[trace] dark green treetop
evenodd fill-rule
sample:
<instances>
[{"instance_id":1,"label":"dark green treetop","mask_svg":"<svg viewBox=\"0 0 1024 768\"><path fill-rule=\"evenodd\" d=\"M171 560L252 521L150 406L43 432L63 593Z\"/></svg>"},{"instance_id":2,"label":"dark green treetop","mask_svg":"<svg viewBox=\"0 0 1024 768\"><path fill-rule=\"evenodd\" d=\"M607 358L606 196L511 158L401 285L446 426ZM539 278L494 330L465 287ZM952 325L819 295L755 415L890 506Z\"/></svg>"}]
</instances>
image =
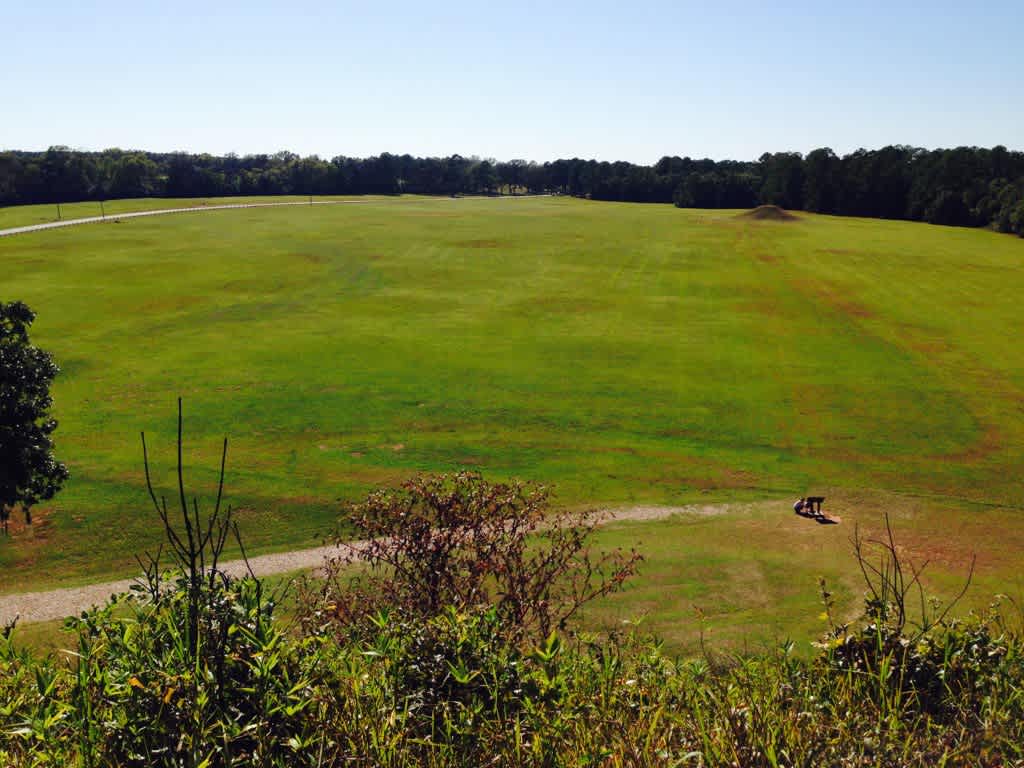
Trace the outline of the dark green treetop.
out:
<instances>
[{"instance_id":1,"label":"dark green treetop","mask_svg":"<svg viewBox=\"0 0 1024 768\"><path fill-rule=\"evenodd\" d=\"M26 523L31 523L31 507L41 501L51 498L62 486L68 475L66 467L54 458L51 436L58 424L48 413L51 406L50 384L60 370L49 354L31 344L28 331L36 315L21 301L8 302L0 302L0 516L5 524L13 507L21 504L26 516Z\"/></svg>"}]
</instances>

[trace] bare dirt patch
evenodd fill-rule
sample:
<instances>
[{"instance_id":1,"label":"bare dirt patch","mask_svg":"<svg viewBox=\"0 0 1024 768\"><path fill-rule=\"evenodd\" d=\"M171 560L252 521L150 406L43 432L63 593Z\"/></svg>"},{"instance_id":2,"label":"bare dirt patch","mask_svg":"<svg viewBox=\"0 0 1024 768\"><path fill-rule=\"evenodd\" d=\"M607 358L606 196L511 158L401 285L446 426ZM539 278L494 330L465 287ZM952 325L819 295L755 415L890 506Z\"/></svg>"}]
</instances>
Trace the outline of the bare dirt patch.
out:
<instances>
[{"instance_id":1,"label":"bare dirt patch","mask_svg":"<svg viewBox=\"0 0 1024 768\"><path fill-rule=\"evenodd\" d=\"M835 294L829 294L828 297L832 306L845 315L862 319L869 319L876 316L874 312L863 305L851 300Z\"/></svg>"},{"instance_id":2,"label":"bare dirt patch","mask_svg":"<svg viewBox=\"0 0 1024 768\"><path fill-rule=\"evenodd\" d=\"M11 515L8 525L9 536L13 539L22 539L27 544L44 544L51 534L53 521L51 520L52 508L46 507L33 507L32 512L33 525L26 525L24 515L20 509L15 510Z\"/></svg>"},{"instance_id":3,"label":"bare dirt patch","mask_svg":"<svg viewBox=\"0 0 1024 768\"><path fill-rule=\"evenodd\" d=\"M792 282L793 286L802 293L839 314L862 320L872 319L877 316L873 310L855 300L839 286L829 284L821 281L800 280Z\"/></svg>"},{"instance_id":4,"label":"bare dirt patch","mask_svg":"<svg viewBox=\"0 0 1024 768\"><path fill-rule=\"evenodd\" d=\"M634 447L628 446L601 446L592 449L593 453L606 454L637 455L638 451Z\"/></svg>"},{"instance_id":5,"label":"bare dirt patch","mask_svg":"<svg viewBox=\"0 0 1024 768\"><path fill-rule=\"evenodd\" d=\"M990 424L986 426L985 430L980 440L965 450L935 457L938 461L962 463L977 463L999 452L1006 443L999 427Z\"/></svg>"},{"instance_id":6,"label":"bare dirt patch","mask_svg":"<svg viewBox=\"0 0 1024 768\"><path fill-rule=\"evenodd\" d=\"M468 239L468 240L455 241L454 245L461 248L482 249L490 249L497 248L501 245L500 241L492 239Z\"/></svg>"},{"instance_id":7,"label":"bare dirt patch","mask_svg":"<svg viewBox=\"0 0 1024 768\"><path fill-rule=\"evenodd\" d=\"M703 517L723 515L732 510L734 506L727 504L692 504L679 506L641 505L608 511L608 522L636 522L658 520L679 516L694 516Z\"/></svg>"},{"instance_id":8,"label":"bare dirt patch","mask_svg":"<svg viewBox=\"0 0 1024 768\"><path fill-rule=\"evenodd\" d=\"M785 308L780 299L769 297L765 297L742 302L737 304L737 309L745 313L756 314L771 317L778 317Z\"/></svg>"},{"instance_id":9,"label":"bare dirt patch","mask_svg":"<svg viewBox=\"0 0 1024 768\"><path fill-rule=\"evenodd\" d=\"M900 336L902 343L915 352L929 359L933 359L942 355L948 355L955 351L952 344L946 339L914 327L903 325L900 331Z\"/></svg>"}]
</instances>

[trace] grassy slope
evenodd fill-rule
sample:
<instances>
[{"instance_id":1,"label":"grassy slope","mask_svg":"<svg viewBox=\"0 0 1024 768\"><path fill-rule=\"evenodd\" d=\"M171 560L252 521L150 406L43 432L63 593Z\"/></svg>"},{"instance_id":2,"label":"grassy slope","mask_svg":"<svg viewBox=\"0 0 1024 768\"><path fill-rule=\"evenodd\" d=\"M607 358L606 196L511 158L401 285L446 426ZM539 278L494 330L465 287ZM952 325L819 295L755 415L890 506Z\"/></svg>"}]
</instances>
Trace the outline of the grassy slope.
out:
<instances>
[{"instance_id":1,"label":"grassy slope","mask_svg":"<svg viewBox=\"0 0 1024 768\"><path fill-rule=\"evenodd\" d=\"M0 242L5 297L26 300L39 314L34 336L65 367L55 391L59 449L75 476L36 531L0 548L5 590L99 577L131 569L131 553L156 541L144 503L137 432L147 430L162 485L169 488L174 396L184 395L193 479L209 488L220 435L230 435L229 485L255 550L309 544L335 513L336 501L417 471L475 466L494 477L517 475L556 484L561 503L679 502L700 499L747 500L821 490L840 502L862 488L889 491L923 509L917 519L1010 521L976 534L998 543L1020 541L1015 514L970 503L1016 504L1022 440L1019 416L1024 360L1017 345L1024 242L986 232L902 223L806 216L794 223L750 222L730 214L566 200L400 200L352 206L222 212L34 234ZM793 554L787 539L767 540L758 549L783 563ZM708 529L743 559L731 528Z\"/></svg>"},{"instance_id":2,"label":"grassy slope","mask_svg":"<svg viewBox=\"0 0 1024 768\"><path fill-rule=\"evenodd\" d=\"M619 524L599 533L596 544L604 548L636 546L646 556L638 577L627 584L626 590L590 608L585 619L592 626L609 627L626 620L641 620L645 628L664 639L672 650L695 652L702 634L716 647L756 650L787 638L796 641L798 650L806 653L825 628L818 581L823 577L836 602L836 618L847 621L859 616L865 585L852 554L851 538L856 527L868 538L883 534L883 513L889 513L901 553L907 562L926 565L922 577L926 595L949 599L962 588L973 555L978 556L973 581L957 611L986 608L996 594L1005 594L1024 606L1024 581L1019 568L1024 535L1017 510L994 510L879 492L854 492L838 489L828 504L843 515L842 526L821 526L793 515L786 501L730 505L726 514L710 516L681 515L667 521Z\"/></svg>"}]
</instances>

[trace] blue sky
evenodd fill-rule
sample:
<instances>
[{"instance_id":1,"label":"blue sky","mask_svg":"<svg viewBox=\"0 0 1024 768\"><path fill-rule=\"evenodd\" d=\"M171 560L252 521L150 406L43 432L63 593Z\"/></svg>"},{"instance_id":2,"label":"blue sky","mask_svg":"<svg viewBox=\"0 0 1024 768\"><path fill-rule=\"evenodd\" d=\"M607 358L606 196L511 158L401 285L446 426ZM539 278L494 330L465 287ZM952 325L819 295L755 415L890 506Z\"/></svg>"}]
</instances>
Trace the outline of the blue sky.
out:
<instances>
[{"instance_id":1,"label":"blue sky","mask_svg":"<svg viewBox=\"0 0 1024 768\"><path fill-rule=\"evenodd\" d=\"M688 2L465 1L251 2L88 2L0 0L0 148L43 149L55 143L93 150L109 147L248 153L290 150L303 154L365 156L385 151L543 160L574 156L651 163L666 154L753 160L763 152L830 146L840 153L898 143L928 147L1001 144L1024 150L1024 47L1019 38L1022 11L1018 0L912 3Z\"/></svg>"}]
</instances>

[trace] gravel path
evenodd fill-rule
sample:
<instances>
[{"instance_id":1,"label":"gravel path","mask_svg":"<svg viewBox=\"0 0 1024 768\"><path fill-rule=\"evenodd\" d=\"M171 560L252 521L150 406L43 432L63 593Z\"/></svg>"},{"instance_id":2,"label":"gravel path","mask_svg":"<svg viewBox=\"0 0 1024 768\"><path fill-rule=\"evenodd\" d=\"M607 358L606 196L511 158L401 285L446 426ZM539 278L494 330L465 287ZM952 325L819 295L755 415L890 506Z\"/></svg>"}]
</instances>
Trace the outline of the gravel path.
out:
<instances>
[{"instance_id":1,"label":"gravel path","mask_svg":"<svg viewBox=\"0 0 1024 768\"><path fill-rule=\"evenodd\" d=\"M124 579L116 581L77 587L0 596L0 628L19 616L21 622L27 623L59 619L75 614L106 601L111 595L128 591L135 579ZM327 557L339 555L336 545L251 557L248 563L256 575L260 577L318 568ZM608 511L606 522L659 520L676 515L704 516L724 514L748 505L717 505L655 506L640 506ZM230 575L241 576L247 574L244 561L237 560L222 564L222 569Z\"/></svg>"}]
</instances>

